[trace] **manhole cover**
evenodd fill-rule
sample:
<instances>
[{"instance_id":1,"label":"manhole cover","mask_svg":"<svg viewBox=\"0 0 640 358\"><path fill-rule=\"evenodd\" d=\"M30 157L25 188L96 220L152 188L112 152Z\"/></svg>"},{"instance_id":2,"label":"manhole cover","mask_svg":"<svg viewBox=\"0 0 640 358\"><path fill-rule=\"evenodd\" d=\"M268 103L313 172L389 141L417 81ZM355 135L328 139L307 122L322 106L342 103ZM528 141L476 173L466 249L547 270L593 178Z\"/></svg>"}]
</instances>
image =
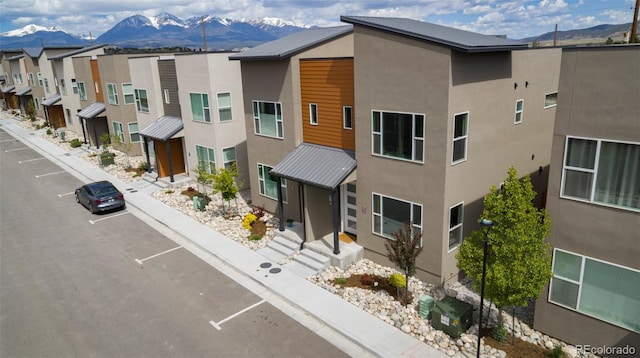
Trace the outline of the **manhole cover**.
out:
<instances>
[{"instance_id":1,"label":"manhole cover","mask_svg":"<svg viewBox=\"0 0 640 358\"><path fill-rule=\"evenodd\" d=\"M269 270L269 272L274 274L277 273L278 273L282 270L279 268L273 268Z\"/></svg>"},{"instance_id":2,"label":"manhole cover","mask_svg":"<svg viewBox=\"0 0 640 358\"><path fill-rule=\"evenodd\" d=\"M261 266L259 267L264 268L268 268L272 266L271 263L266 262L259 265Z\"/></svg>"}]
</instances>

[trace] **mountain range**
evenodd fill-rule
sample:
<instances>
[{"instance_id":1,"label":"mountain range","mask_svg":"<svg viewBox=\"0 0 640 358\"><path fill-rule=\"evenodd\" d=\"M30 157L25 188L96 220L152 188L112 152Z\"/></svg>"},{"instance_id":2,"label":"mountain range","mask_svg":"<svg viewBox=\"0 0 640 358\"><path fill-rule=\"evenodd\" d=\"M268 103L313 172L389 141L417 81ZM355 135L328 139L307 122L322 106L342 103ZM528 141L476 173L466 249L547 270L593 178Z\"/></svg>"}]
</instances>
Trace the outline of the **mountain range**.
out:
<instances>
[{"instance_id":1,"label":"mountain range","mask_svg":"<svg viewBox=\"0 0 640 358\"><path fill-rule=\"evenodd\" d=\"M285 21L277 18L265 18L253 20L234 20L211 16L194 17L187 19L181 19L165 11L153 17L135 15L126 18L95 39L85 35L74 35L64 31L59 26L45 27L32 24L19 29L0 34L0 49L11 49L27 47L83 45L88 45L92 43L105 44L116 47L147 48L174 47L186 47L194 49L204 49L203 31L206 36L206 49L211 50L231 50L252 47L310 27ZM630 24L612 25L606 24L584 29L560 31L556 34L558 40L621 38L623 33L630 28ZM553 40L554 32L549 32L538 36L520 39L524 42Z\"/></svg>"}]
</instances>

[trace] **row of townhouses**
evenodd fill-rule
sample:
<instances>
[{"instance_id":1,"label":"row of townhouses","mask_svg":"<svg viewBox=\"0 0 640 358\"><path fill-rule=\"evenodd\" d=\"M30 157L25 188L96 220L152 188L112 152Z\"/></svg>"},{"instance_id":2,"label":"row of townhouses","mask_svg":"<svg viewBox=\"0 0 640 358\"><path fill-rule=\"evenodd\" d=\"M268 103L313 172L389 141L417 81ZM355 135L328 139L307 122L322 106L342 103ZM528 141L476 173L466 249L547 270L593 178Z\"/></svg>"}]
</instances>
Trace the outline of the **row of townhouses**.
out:
<instances>
[{"instance_id":1,"label":"row of townhouses","mask_svg":"<svg viewBox=\"0 0 640 358\"><path fill-rule=\"evenodd\" d=\"M158 178L192 174L200 160L209 164L209 170L237 165L245 188L250 188L252 203L279 215L282 231L287 218L302 224L305 243L325 239L334 255L340 255L340 233L351 233L367 258L388 265L384 244L404 222L423 232L423 252L417 259L417 277L438 285L459 278L455 255L464 237L477 228L484 197L492 186L500 186L510 166L530 176L538 194L535 205L548 208L552 219L553 277L536 304L534 329L576 345L622 345L640 342L640 47L634 45L572 48L535 48L500 37L483 35L409 19L341 16L345 26L310 29L240 52L206 52L133 55L129 54L105 55L105 46L4 50L1 59L3 107L45 118L53 128L74 131L91 146L99 147L102 132L119 136L123 144L133 144L132 155L143 155Z\"/></svg>"}]
</instances>

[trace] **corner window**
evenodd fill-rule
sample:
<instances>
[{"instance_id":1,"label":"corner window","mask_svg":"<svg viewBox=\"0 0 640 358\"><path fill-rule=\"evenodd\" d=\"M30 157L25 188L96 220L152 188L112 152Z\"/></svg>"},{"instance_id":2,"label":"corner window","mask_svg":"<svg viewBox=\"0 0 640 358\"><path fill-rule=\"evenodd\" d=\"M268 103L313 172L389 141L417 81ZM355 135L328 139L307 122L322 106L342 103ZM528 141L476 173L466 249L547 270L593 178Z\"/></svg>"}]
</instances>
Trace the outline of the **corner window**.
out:
<instances>
[{"instance_id":1,"label":"corner window","mask_svg":"<svg viewBox=\"0 0 640 358\"><path fill-rule=\"evenodd\" d=\"M123 127L122 123L114 121L112 122L113 126L114 134L119 138L120 142L121 143L125 143L125 139Z\"/></svg>"},{"instance_id":2,"label":"corner window","mask_svg":"<svg viewBox=\"0 0 640 358\"><path fill-rule=\"evenodd\" d=\"M555 107L557 104L557 92L553 92L555 93L550 93L545 95L545 97L544 108Z\"/></svg>"},{"instance_id":3,"label":"corner window","mask_svg":"<svg viewBox=\"0 0 640 358\"><path fill-rule=\"evenodd\" d=\"M466 160L467 150L468 127L468 123L469 113L465 112L466 113L456 114L454 117L453 135L452 158L452 165L462 161Z\"/></svg>"},{"instance_id":4,"label":"corner window","mask_svg":"<svg viewBox=\"0 0 640 358\"><path fill-rule=\"evenodd\" d=\"M87 100L87 95L84 82L77 82L78 92L79 96L81 100Z\"/></svg>"},{"instance_id":5,"label":"corner window","mask_svg":"<svg viewBox=\"0 0 640 358\"><path fill-rule=\"evenodd\" d=\"M523 106L524 100L522 99L518 100L517 99L515 106L515 112L514 123L517 124L521 123L523 119Z\"/></svg>"},{"instance_id":6,"label":"corner window","mask_svg":"<svg viewBox=\"0 0 640 358\"><path fill-rule=\"evenodd\" d=\"M277 178L271 174L272 167L271 167L258 163L258 168L259 190L259 194L265 196L274 200L278 200L277 193ZM286 179L282 178L281 177L282 196L283 202L287 203Z\"/></svg>"},{"instance_id":7,"label":"corner window","mask_svg":"<svg viewBox=\"0 0 640 358\"><path fill-rule=\"evenodd\" d=\"M137 122L132 122L134 123L128 123L128 128L129 132L130 140L131 143L135 143L140 142L140 136Z\"/></svg>"},{"instance_id":8,"label":"corner window","mask_svg":"<svg viewBox=\"0 0 640 358\"><path fill-rule=\"evenodd\" d=\"M202 93L190 93L190 97L191 111L193 121L200 122L205 122L209 123L211 121L208 94Z\"/></svg>"},{"instance_id":9,"label":"corner window","mask_svg":"<svg viewBox=\"0 0 640 358\"><path fill-rule=\"evenodd\" d=\"M424 114L383 112L381 111L372 111L372 153L381 156L418 162L423 162L424 140Z\"/></svg>"},{"instance_id":10,"label":"corner window","mask_svg":"<svg viewBox=\"0 0 640 358\"><path fill-rule=\"evenodd\" d=\"M116 84L112 83L107 83L106 86L107 87L108 103L113 105L117 105L119 104L118 97L118 93Z\"/></svg>"},{"instance_id":11,"label":"corner window","mask_svg":"<svg viewBox=\"0 0 640 358\"><path fill-rule=\"evenodd\" d=\"M147 95L147 91L143 89L136 89L134 90L135 98L136 108L138 112L147 113L149 113L149 107Z\"/></svg>"},{"instance_id":12,"label":"corner window","mask_svg":"<svg viewBox=\"0 0 640 358\"><path fill-rule=\"evenodd\" d=\"M318 125L318 108L317 104L313 103L310 103L309 106L310 124L313 125Z\"/></svg>"},{"instance_id":13,"label":"corner window","mask_svg":"<svg viewBox=\"0 0 640 358\"><path fill-rule=\"evenodd\" d=\"M214 149L202 146L196 145L196 149L197 159L198 163L204 162L205 166L208 173L214 173L216 168L215 164L215 160Z\"/></svg>"},{"instance_id":14,"label":"corner window","mask_svg":"<svg viewBox=\"0 0 640 358\"><path fill-rule=\"evenodd\" d=\"M349 129L349 130L353 129L352 122L352 107L350 106L343 106L343 128L345 129Z\"/></svg>"},{"instance_id":15,"label":"corner window","mask_svg":"<svg viewBox=\"0 0 640 358\"><path fill-rule=\"evenodd\" d=\"M276 102L254 101L253 102L254 132L255 134L278 138L283 138L283 123L281 103Z\"/></svg>"},{"instance_id":16,"label":"corner window","mask_svg":"<svg viewBox=\"0 0 640 358\"><path fill-rule=\"evenodd\" d=\"M123 83L122 86L122 90L124 102L125 105L129 104L133 104L135 102L134 91L131 83Z\"/></svg>"},{"instance_id":17,"label":"corner window","mask_svg":"<svg viewBox=\"0 0 640 358\"><path fill-rule=\"evenodd\" d=\"M405 224L409 223L414 231L422 232L422 205L373 193L372 196L372 231L376 234L380 235L384 237L393 239L393 233L399 230L404 230Z\"/></svg>"},{"instance_id":18,"label":"corner window","mask_svg":"<svg viewBox=\"0 0 640 358\"><path fill-rule=\"evenodd\" d=\"M235 147L231 147L229 148L224 148L223 151L223 161L224 167L228 170L232 170L235 165L236 167L237 163L236 153L236 149Z\"/></svg>"},{"instance_id":19,"label":"corner window","mask_svg":"<svg viewBox=\"0 0 640 358\"><path fill-rule=\"evenodd\" d=\"M464 206L463 202L450 208L449 215L449 232L448 247L450 251L455 248L461 244L463 239L463 226Z\"/></svg>"}]
</instances>

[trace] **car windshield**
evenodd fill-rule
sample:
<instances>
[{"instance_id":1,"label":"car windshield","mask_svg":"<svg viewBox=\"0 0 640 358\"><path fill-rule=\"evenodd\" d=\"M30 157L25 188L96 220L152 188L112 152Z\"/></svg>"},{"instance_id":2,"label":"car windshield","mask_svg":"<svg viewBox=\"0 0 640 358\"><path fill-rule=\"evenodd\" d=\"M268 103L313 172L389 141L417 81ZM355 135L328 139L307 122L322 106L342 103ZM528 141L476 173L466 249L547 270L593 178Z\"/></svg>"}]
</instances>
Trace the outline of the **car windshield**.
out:
<instances>
[{"instance_id":1,"label":"car windshield","mask_svg":"<svg viewBox=\"0 0 640 358\"><path fill-rule=\"evenodd\" d=\"M106 196L113 195L117 194L117 190L115 187L109 186L99 186L93 188L94 191L96 196Z\"/></svg>"}]
</instances>

